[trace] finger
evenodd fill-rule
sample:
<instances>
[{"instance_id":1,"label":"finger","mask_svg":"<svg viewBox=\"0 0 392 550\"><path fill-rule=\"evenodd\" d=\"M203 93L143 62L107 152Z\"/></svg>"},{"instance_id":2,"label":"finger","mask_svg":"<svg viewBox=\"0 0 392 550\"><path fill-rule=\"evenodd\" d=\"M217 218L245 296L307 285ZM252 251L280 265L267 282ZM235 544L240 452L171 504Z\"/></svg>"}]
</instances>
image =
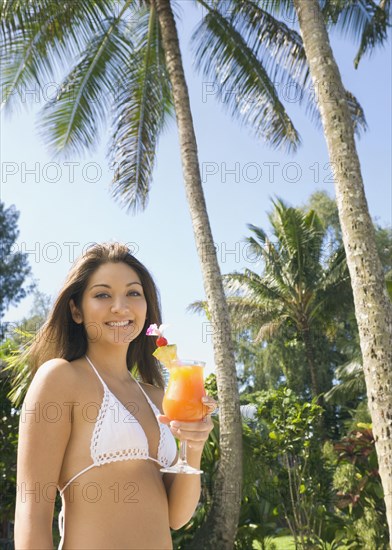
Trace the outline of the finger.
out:
<instances>
[{"instance_id":1,"label":"finger","mask_svg":"<svg viewBox=\"0 0 392 550\"><path fill-rule=\"evenodd\" d=\"M171 430L173 434L177 439L185 441L204 442L208 439L209 433L209 431L205 431L201 432L200 431L194 432L185 432L180 429L171 429Z\"/></svg>"},{"instance_id":2,"label":"finger","mask_svg":"<svg viewBox=\"0 0 392 550\"><path fill-rule=\"evenodd\" d=\"M170 424L170 420L167 416L160 414L156 416L158 417L157 418L160 423L167 424L167 425Z\"/></svg>"},{"instance_id":3,"label":"finger","mask_svg":"<svg viewBox=\"0 0 392 550\"><path fill-rule=\"evenodd\" d=\"M202 402L207 405L212 405L212 404L216 406L218 405L215 399L214 399L210 396L207 395L202 397Z\"/></svg>"},{"instance_id":4,"label":"finger","mask_svg":"<svg viewBox=\"0 0 392 550\"><path fill-rule=\"evenodd\" d=\"M204 431L210 427L208 426L213 426L211 419L207 417L197 422L192 422L170 421L170 427L176 429L180 429L184 432L195 431Z\"/></svg>"},{"instance_id":5,"label":"finger","mask_svg":"<svg viewBox=\"0 0 392 550\"><path fill-rule=\"evenodd\" d=\"M218 404L213 398L209 396L206 396L202 398L203 405L207 410L206 414L211 414L218 408Z\"/></svg>"},{"instance_id":6,"label":"finger","mask_svg":"<svg viewBox=\"0 0 392 550\"><path fill-rule=\"evenodd\" d=\"M209 423L193 423L192 427L183 423L174 422L170 423L170 427L171 431L176 438L182 439L198 441L203 441L207 439L213 427L211 420Z\"/></svg>"}]
</instances>

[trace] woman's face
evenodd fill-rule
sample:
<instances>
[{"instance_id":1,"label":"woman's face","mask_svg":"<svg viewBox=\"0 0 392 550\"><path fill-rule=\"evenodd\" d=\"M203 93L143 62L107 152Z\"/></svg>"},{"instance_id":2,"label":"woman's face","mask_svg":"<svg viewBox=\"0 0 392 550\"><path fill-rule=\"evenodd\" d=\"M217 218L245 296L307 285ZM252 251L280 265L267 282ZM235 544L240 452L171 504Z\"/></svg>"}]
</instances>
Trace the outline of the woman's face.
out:
<instances>
[{"instance_id":1,"label":"woman's face","mask_svg":"<svg viewBox=\"0 0 392 550\"><path fill-rule=\"evenodd\" d=\"M147 304L140 279L137 273L125 263L107 263L102 265L93 273L88 282L82 298L81 308L77 309L72 299L70 305L73 318L75 322L84 324L90 342L108 343L118 345L127 345L141 333L145 323L147 312Z\"/></svg>"}]
</instances>

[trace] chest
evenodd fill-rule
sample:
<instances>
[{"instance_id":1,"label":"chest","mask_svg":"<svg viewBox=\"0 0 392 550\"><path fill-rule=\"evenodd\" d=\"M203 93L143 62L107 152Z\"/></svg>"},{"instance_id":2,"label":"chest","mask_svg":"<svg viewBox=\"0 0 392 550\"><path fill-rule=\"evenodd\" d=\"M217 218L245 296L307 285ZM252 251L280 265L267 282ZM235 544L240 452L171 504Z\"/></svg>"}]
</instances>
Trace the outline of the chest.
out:
<instances>
[{"instance_id":1,"label":"chest","mask_svg":"<svg viewBox=\"0 0 392 550\"><path fill-rule=\"evenodd\" d=\"M115 444L116 448L123 447L131 447L147 449L148 455L156 459L157 457L161 434L160 426L156 416L160 411L144 393L135 381L130 380L129 384L117 385L110 384L90 386L83 396L80 403L74 408L74 437L80 441L90 439L96 448L109 448ZM89 444L82 446L90 448Z\"/></svg>"}]
</instances>

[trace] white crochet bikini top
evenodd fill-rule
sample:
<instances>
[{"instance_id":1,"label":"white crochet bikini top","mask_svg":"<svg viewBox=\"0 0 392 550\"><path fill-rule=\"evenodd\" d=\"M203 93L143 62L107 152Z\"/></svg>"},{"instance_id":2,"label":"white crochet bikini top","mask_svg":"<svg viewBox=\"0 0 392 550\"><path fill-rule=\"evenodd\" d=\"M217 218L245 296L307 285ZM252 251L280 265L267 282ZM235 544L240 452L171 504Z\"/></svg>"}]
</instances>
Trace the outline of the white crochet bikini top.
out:
<instances>
[{"instance_id":1,"label":"white crochet bikini top","mask_svg":"<svg viewBox=\"0 0 392 550\"><path fill-rule=\"evenodd\" d=\"M165 467L172 463L176 455L177 449L175 440L168 426L157 421L160 432L160 436L156 460L149 455L149 446L145 432L137 420L121 402L114 396L97 371L90 359L86 356L87 360L103 385L104 393L102 402L93 432L90 447L91 456L93 463L86 467L71 478L60 491L61 497L69 485L78 477L90 469L107 463L134 459L151 460ZM155 416L161 413L145 392L139 383L130 373L131 377L135 380L153 411Z\"/></svg>"}]
</instances>

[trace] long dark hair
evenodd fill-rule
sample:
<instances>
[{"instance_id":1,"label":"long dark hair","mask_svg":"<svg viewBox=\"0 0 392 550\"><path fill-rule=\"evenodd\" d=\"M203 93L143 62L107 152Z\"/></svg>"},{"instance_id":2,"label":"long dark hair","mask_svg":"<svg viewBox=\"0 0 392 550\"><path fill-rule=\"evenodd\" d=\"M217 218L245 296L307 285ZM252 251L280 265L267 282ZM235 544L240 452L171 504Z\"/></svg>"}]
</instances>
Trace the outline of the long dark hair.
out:
<instances>
[{"instance_id":1,"label":"long dark hair","mask_svg":"<svg viewBox=\"0 0 392 550\"><path fill-rule=\"evenodd\" d=\"M142 284L147 304L147 318L144 326L138 337L131 342L127 351L127 366L130 371L137 370L143 381L163 388L164 384L160 364L152 355L156 346L155 339L145 335L148 325L152 323L161 324L161 314L159 294L153 279L146 267L132 255L125 244L116 242L96 244L88 249L74 263L45 323L36 336L33 343L26 353L31 370L34 374L39 366L47 360L58 357L71 361L80 358L86 353L88 341L84 324L77 324L72 318L69 301L73 299L76 306L80 307L84 291L92 274L102 265L106 263L125 263L137 273Z\"/></svg>"}]
</instances>

